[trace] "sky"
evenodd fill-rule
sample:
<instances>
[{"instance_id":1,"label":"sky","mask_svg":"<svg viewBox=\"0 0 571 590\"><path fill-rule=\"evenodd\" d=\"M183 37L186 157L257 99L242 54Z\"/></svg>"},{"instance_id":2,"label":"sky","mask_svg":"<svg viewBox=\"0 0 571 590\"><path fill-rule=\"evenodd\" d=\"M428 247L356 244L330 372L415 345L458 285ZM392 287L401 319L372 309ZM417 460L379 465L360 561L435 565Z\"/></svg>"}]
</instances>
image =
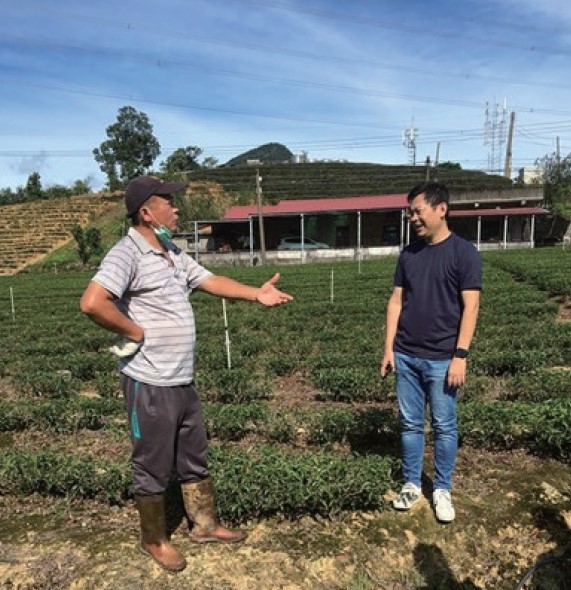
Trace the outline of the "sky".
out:
<instances>
[{"instance_id":1,"label":"sky","mask_svg":"<svg viewBox=\"0 0 571 590\"><path fill-rule=\"evenodd\" d=\"M457 161L464 169L503 170L510 125L513 116L512 171L529 166L548 153L571 153L571 4L568 0L407 0L161 0L99 0L89 3L77 0L3 0L0 28L0 188L24 186L30 173L39 171L43 187L86 179L96 191L104 187L106 180L91 152L106 139L106 129L116 121L120 107L131 106L147 115L162 149L154 169L178 147L197 146L221 164L237 155L267 142L278 142L310 159L395 164Z\"/></svg>"}]
</instances>

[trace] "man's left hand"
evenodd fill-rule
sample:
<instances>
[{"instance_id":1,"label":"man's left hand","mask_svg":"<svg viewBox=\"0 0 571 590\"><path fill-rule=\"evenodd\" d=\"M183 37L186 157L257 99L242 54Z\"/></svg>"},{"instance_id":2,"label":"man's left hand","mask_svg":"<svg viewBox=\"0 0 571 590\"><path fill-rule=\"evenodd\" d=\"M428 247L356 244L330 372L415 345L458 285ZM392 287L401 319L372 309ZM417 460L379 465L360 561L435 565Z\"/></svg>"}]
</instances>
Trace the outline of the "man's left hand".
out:
<instances>
[{"instance_id":1,"label":"man's left hand","mask_svg":"<svg viewBox=\"0 0 571 590\"><path fill-rule=\"evenodd\" d=\"M293 300L293 296L282 292L275 287L275 285L278 281L280 277L280 273L276 273L274 276L260 287L256 296L256 300L263 305L268 306L273 306L282 304Z\"/></svg>"},{"instance_id":2,"label":"man's left hand","mask_svg":"<svg viewBox=\"0 0 571 590\"><path fill-rule=\"evenodd\" d=\"M466 369L467 363L466 359L462 359L454 356L449 366L447 378L447 382L450 387L455 387L455 388L464 386L466 381Z\"/></svg>"}]
</instances>

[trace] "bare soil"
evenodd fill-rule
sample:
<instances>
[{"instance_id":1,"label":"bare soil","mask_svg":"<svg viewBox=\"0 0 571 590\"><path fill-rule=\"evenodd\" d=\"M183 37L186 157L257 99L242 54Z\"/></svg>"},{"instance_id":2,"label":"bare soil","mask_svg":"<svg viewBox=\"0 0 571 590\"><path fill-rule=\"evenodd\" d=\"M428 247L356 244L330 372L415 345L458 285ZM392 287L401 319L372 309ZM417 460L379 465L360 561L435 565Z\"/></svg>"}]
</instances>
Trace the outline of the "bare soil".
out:
<instances>
[{"instance_id":1,"label":"bare soil","mask_svg":"<svg viewBox=\"0 0 571 590\"><path fill-rule=\"evenodd\" d=\"M0 589L5 590L277 590L436 590L513 589L527 570L545 556L564 556L563 560L539 571L531 587L552 590L564 589L562 579L571 579L571 466L520 452L491 452L464 447L459 450L454 493L457 521L447 526L437 522L430 504L432 448L426 450L425 497L409 514L391 511L346 513L331 519L307 517L294 521L275 518L241 525L248 537L241 546L195 545L187 538L188 524L180 516L182 507L172 506L169 523L173 541L185 555L189 566L177 575L168 574L138 550L138 517L132 501L120 507L94 502L40 497L17 498L0 495ZM61 437L30 431L11 436L14 446L48 447L127 458L129 449L124 437L112 432ZM315 392L295 375L282 380L269 403L275 407L324 407L323 402L314 402ZM10 383L5 380L0 382L3 398L12 398Z\"/></svg>"},{"instance_id":2,"label":"bare soil","mask_svg":"<svg viewBox=\"0 0 571 590\"><path fill-rule=\"evenodd\" d=\"M455 493L457 520L451 525L437 524L428 500L430 489L427 477L426 498L409 513L383 512L347 513L331 520L307 517L294 522L277 518L243 525L248 540L240 546L199 546L188 541L186 521L179 522L171 537L187 558L188 567L178 575L168 574L137 550L138 518L132 502L120 508L93 502L77 502L34 496L23 499L0 496L0 587L7 590L206 589L218 590L371 589L512 589L527 569L544 555L562 553L571 543L571 471L567 465L518 453L492 453L463 448L459 454Z\"/></svg>"}]
</instances>

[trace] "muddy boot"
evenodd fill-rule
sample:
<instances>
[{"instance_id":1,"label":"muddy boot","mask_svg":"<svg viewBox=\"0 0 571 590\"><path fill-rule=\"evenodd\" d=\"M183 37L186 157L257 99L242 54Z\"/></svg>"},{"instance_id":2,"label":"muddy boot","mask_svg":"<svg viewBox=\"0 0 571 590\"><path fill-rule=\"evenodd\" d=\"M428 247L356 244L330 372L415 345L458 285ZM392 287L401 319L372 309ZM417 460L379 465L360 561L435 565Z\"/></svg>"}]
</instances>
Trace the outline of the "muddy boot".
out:
<instances>
[{"instance_id":1,"label":"muddy boot","mask_svg":"<svg viewBox=\"0 0 571 590\"><path fill-rule=\"evenodd\" d=\"M152 557L160 566L169 572L173 573L181 571L186 567L186 561L179 551L173 546L167 538L166 531L165 500L164 494L146 496L136 495L135 500L140 517L141 531L141 550Z\"/></svg>"},{"instance_id":2,"label":"muddy boot","mask_svg":"<svg viewBox=\"0 0 571 590\"><path fill-rule=\"evenodd\" d=\"M221 525L216 513L216 507L215 492L212 478L209 477L197 483L186 483L181 485L185 508L189 519L195 524L189 536L192 541L199 543L215 542L222 543L237 543L244 540L245 534L240 531L231 530Z\"/></svg>"}]
</instances>

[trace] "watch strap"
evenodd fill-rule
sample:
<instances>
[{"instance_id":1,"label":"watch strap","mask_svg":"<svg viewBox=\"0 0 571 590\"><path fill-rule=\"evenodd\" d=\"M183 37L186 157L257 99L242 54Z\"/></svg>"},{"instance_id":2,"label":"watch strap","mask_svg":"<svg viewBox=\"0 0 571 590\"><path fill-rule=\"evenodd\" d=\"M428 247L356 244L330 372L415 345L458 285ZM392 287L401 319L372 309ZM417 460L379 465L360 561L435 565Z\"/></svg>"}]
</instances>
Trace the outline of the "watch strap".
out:
<instances>
[{"instance_id":1,"label":"watch strap","mask_svg":"<svg viewBox=\"0 0 571 590\"><path fill-rule=\"evenodd\" d=\"M464 348L458 347L457 346L454 353L454 357L458 358L465 359L469 356L469 350Z\"/></svg>"}]
</instances>

